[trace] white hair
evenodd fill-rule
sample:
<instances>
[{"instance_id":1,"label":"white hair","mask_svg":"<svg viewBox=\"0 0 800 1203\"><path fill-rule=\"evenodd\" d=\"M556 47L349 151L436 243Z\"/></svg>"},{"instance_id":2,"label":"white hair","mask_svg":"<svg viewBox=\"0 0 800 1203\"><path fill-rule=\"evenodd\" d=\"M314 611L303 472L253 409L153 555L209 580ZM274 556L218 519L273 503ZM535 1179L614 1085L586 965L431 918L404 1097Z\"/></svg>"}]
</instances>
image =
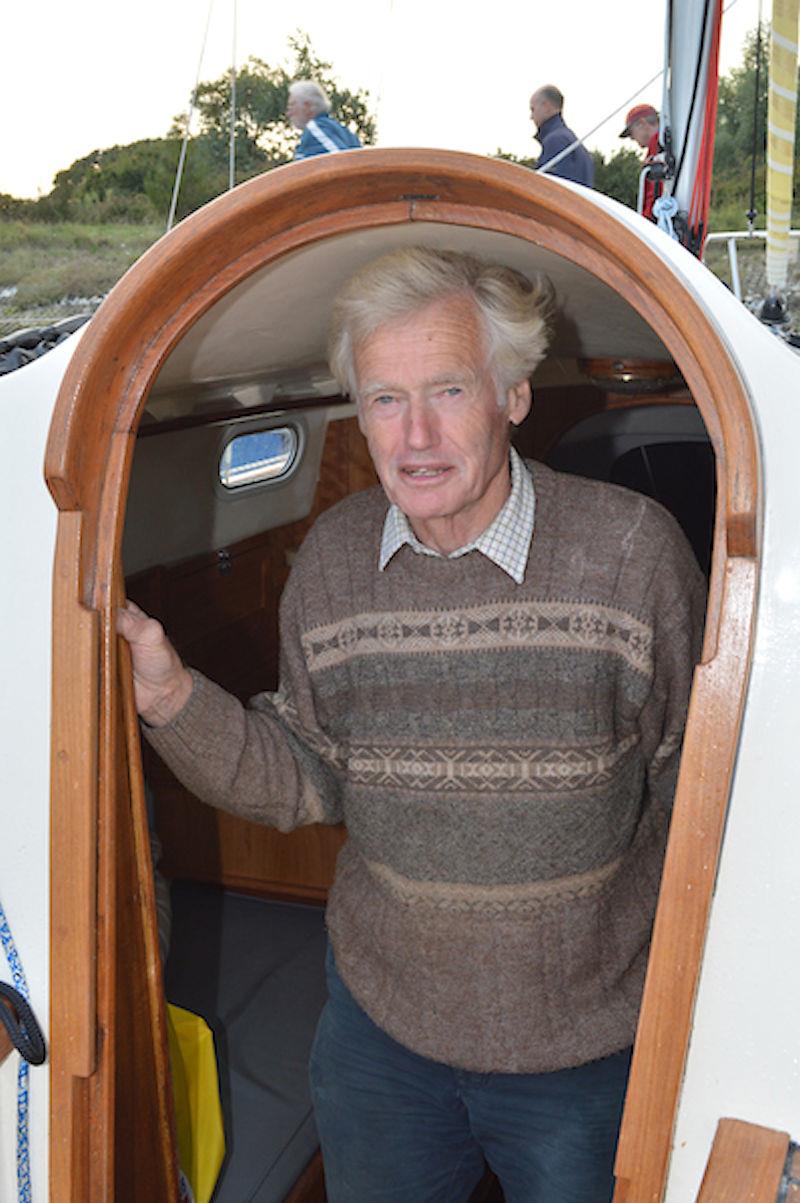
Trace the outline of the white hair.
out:
<instances>
[{"instance_id":1,"label":"white hair","mask_svg":"<svg viewBox=\"0 0 800 1203\"><path fill-rule=\"evenodd\" d=\"M317 82L310 80L298 80L289 85L289 96L312 105L314 110L314 115L329 112L331 107L329 98L323 89Z\"/></svg>"},{"instance_id":2,"label":"white hair","mask_svg":"<svg viewBox=\"0 0 800 1203\"><path fill-rule=\"evenodd\" d=\"M544 356L549 336L550 286L540 278L533 283L515 269L482 261L469 254L418 246L391 252L369 263L349 279L334 301L327 355L333 374L343 391L358 400L354 355L356 346L386 322L407 317L435 301L454 296L467 296L474 302L484 328L489 365L497 387L501 405L510 386L529 378Z\"/></svg>"}]
</instances>

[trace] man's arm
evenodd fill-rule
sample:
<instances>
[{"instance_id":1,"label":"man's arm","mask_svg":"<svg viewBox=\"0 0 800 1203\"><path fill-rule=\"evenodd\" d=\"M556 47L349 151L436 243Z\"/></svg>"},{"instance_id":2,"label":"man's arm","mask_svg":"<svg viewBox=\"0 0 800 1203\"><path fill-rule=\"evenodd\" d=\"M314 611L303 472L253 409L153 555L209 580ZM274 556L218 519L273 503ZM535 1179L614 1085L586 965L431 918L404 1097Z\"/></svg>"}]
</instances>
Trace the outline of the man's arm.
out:
<instances>
[{"instance_id":1,"label":"man's arm","mask_svg":"<svg viewBox=\"0 0 800 1203\"><path fill-rule=\"evenodd\" d=\"M338 746L322 731L316 718L314 696L295 625L282 603L281 644L281 687L277 694L261 694L248 706L198 673L185 667L159 624L130 602L118 615L118 631L131 645L137 708L145 723L144 736L185 787L197 797L211 805L285 831L312 822L335 823L341 820L342 755Z\"/></svg>"}]
</instances>

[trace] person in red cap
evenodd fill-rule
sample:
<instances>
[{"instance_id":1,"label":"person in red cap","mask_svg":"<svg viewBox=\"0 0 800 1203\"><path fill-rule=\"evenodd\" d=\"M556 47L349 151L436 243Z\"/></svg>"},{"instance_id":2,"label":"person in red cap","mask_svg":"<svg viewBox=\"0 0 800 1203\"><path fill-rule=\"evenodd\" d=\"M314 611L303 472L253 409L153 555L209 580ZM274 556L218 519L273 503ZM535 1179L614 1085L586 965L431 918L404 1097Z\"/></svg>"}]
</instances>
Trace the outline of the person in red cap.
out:
<instances>
[{"instance_id":1,"label":"person in red cap","mask_svg":"<svg viewBox=\"0 0 800 1203\"><path fill-rule=\"evenodd\" d=\"M660 150L659 137L659 114L653 106L648 104L639 104L630 109L626 117L626 124L619 137L630 137L646 152L645 165L653 161ZM648 177L645 181L642 209L642 216L654 221L653 205L656 198L661 194L662 183Z\"/></svg>"}]
</instances>

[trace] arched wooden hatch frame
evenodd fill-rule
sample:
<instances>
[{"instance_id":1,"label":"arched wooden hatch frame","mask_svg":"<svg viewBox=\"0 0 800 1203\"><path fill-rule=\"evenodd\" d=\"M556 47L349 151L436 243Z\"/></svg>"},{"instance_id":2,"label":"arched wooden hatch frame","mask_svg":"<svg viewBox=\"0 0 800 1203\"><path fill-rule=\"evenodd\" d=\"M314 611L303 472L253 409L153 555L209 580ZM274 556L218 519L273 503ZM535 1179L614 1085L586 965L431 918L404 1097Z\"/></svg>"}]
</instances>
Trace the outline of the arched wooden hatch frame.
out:
<instances>
[{"instance_id":1,"label":"arched wooden hatch frame","mask_svg":"<svg viewBox=\"0 0 800 1203\"><path fill-rule=\"evenodd\" d=\"M135 717L117 684L119 668L112 609L121 589L120 544L136 427L151 384L169 352L198 318L240 281L269 262L334 233L419 221L447 223L517 235L582 266L616 290L657 330L687 382L705 421L716 454L718 495L713 566L702 664L697 670L617 1165L616 1203L654 1203L662 1196L747 681L756 584L757 443L745 388L706 311L687 289L675 306L676 277L670 266L612 216L582 196L508 164L449 152L372 150L345 156L328 156L262 176L195 214L137 262L98 312L74 354L58 398L47 451L46 476L59 510L55 573L52 824L52 981L51 1168L52 1198L85 1202L113 1198L113 1093L109 1025L115 1006L115 888L113 857L121 855L113 799L119 781L121 748L135 744ZM156 1064L157 1132L162 1168L171 1158L168 1088ZM154 924L144 923L146 1005L159 991ZM133 793L141 792L136 755L121 755ZM133 842L146 840L142 806L133 803ZM134 875L126 886L147 898L148 884Z\"/></svg>"}]
</instances>

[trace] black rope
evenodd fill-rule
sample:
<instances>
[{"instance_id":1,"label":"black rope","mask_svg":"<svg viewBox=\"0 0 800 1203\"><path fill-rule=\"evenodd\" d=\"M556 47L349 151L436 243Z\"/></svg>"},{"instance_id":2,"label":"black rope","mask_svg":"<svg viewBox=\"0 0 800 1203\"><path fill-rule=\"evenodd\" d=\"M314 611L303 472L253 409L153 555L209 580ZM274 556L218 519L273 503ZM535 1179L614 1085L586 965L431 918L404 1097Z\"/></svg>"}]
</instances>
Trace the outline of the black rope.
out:
<instances>
[{"instance_id":1,"label":"black rope","mask_svg":"<svg viewBox=\"0 0 800 1203\"><path fill-rule=\"evenodd\" d=\"M750 186L750 204L746 215L750 232L752 232L757 212L755 205L755 188L758 124L759 94L762 53L761 20L761 0L759 0L759 9L756 39L756 59L755 82L753 109L753 125Z\"/></svg>"},{"instance_id":2,"label":"black rope","mask_svg":"<svg viewBox=\"0 0 800 1203\"><path fill-rule=\"evenodd\" d=\"M21 994L10 985L0 982L0 1019L14 1047L27 1062L33 1065L40 1065L46 1060L46 1046L41 1030L30 1006Z\"/></svg>"}]
</instances>

